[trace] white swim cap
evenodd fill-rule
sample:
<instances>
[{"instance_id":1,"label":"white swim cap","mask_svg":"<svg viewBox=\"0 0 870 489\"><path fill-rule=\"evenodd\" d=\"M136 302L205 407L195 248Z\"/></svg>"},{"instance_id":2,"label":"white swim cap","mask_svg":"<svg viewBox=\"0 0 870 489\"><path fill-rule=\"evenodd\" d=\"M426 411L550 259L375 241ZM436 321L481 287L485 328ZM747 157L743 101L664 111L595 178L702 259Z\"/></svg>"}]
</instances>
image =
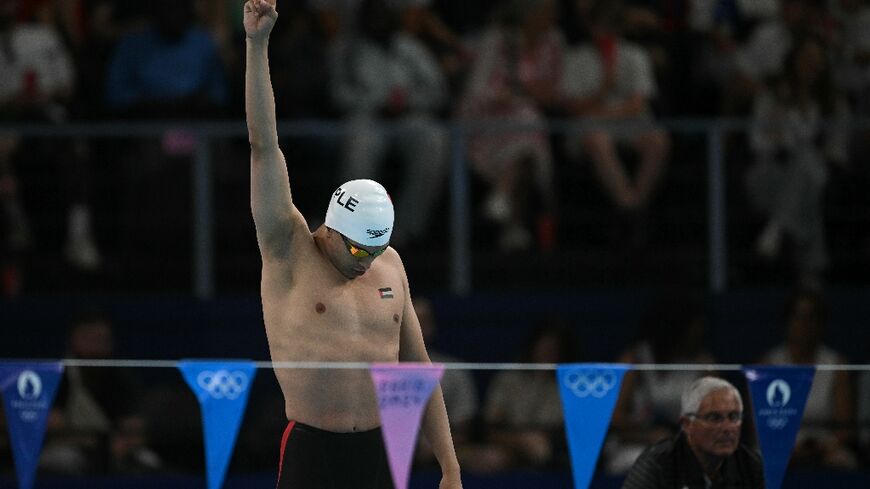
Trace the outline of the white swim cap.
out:
<instances>
[{"instance_id":1,"label":"white swim cap","mask_svg":"<svg viewBox=\"0 0 870 489\"><path fill-rule=\"evenodd\" d=\"M325 225L339 232L351 240L361 245L368 246L382 246L388 244L392 233L394 220L394 210L392 202L385 188L375 181L366 179L351 180L339 187L332 195L326 212Z\"/></svg>"}]
</instances>

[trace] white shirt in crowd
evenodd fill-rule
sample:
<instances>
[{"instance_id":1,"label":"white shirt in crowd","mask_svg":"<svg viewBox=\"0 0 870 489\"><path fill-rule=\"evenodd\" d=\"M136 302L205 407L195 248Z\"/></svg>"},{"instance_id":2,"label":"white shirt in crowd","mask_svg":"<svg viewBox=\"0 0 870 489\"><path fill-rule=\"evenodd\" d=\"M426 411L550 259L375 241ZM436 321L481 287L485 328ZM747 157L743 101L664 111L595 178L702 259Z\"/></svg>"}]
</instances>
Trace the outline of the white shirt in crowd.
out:
<instances>
[{"instance_id":1,"label":"white shirt in crowd","mask_svg":"<svg viewBox=\"0 0 870 489\"><path fill-rule=\"evenodd\" d=\"M71 58L57 33L47 26L35 25L20 25L12 28L9 53L6 49L0 48L0 103L14 98L19 94L30 89L34 89L41 94L53 95L57 93L72 90L74 82L74 70ZM26 85L33 84L32 88Z\"/></svg>"}]
</instances>

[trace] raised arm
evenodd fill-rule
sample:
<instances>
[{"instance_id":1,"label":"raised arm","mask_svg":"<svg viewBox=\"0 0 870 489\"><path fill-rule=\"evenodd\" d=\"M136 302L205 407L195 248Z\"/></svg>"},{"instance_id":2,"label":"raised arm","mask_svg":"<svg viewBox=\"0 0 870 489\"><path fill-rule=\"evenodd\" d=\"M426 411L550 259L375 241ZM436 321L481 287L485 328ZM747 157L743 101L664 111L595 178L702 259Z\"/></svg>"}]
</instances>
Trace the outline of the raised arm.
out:
<instances>
[{"instance_id":1,"label":"raised arm","mask_svg":"<svg viewBox=\"0 0 870 489\"><path fill-rule=\"evenodd\" d=\"M270 33L278 16L275 6L276 0L248 0L244 6L244 26L246 33L246 68L245 91L246 118L251 148L251 206L257 232L258 241L263 259L287 255L297 220L301 222L301 217L293 205L285 159L278 145L274 98L270 77L268 61L268 45Z\"/></svg>"}]
</instances>

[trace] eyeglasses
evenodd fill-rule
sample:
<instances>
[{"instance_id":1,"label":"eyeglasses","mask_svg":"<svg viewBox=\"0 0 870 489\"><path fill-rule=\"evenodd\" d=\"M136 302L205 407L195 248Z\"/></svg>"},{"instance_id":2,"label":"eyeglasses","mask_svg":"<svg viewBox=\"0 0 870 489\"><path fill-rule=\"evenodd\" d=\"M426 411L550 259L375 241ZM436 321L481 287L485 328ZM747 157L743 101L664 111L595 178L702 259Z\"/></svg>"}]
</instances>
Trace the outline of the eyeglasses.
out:
<instances>
[{"instance_id":1,"label":"eyeglasses","mask_svg":"<svg viewBox=\"0 0 870 489\"><path fill-rule=\"evenodd\" d=\"M376 251L370 252L355 245L349 241L347 237L340 233L339 233L343 240L348 250L351 255L357 258L364 258L371 257L375 258L381 255L386 251L386 247L383 248Z\"/></svg>"},{"instance_id":2,"label":"eyeglasses","mask_svg":"<svg viewBox=\"0 0 870 489\"><path fill-rule=\"evenodd\" d=\"M743 414L741 411L733 411L728 413L714 412L709 412L703 415L696 413L687 413L686 416L697 419L712 425L720 425L727 421L732 424L738 424L742 422Z\"/></svg>"}]
</instances>

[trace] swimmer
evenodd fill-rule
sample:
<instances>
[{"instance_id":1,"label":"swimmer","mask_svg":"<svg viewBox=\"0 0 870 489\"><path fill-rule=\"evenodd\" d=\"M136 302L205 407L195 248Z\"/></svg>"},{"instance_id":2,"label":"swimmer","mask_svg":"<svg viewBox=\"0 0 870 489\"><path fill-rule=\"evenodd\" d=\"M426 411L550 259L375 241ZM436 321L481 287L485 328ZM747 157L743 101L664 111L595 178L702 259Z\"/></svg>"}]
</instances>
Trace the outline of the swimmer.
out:
<instances>
[{"instance_id":1,"label":"swimmer","mask_svg":"<svg viewBox=\"0 0 870 489\"><path fill-rule=\"evenodd\" d=\"M285 158L278 144L274 99L268 67L268 38L277 18L275 0L248 0L243 7L246 36L246 113L251 149L251 205L262 262L261 293L266 333L273 361L386 362L430 362L411 300L408 281L400 256L389 244L394 218L393 205L384 187L371 180L355 180L343 184L330 196L324 224L311 233L304 217L293 203ZM367 369L274 369L285 399L285 413L289 421L282 440L278 488L309 489L380 489L393 488L381 434L376 395ZM440 489L461 489L460 473L440 387L435 390L425 412L421 429L431 444L442 471Z\"/></svg>"}]
</instances>

